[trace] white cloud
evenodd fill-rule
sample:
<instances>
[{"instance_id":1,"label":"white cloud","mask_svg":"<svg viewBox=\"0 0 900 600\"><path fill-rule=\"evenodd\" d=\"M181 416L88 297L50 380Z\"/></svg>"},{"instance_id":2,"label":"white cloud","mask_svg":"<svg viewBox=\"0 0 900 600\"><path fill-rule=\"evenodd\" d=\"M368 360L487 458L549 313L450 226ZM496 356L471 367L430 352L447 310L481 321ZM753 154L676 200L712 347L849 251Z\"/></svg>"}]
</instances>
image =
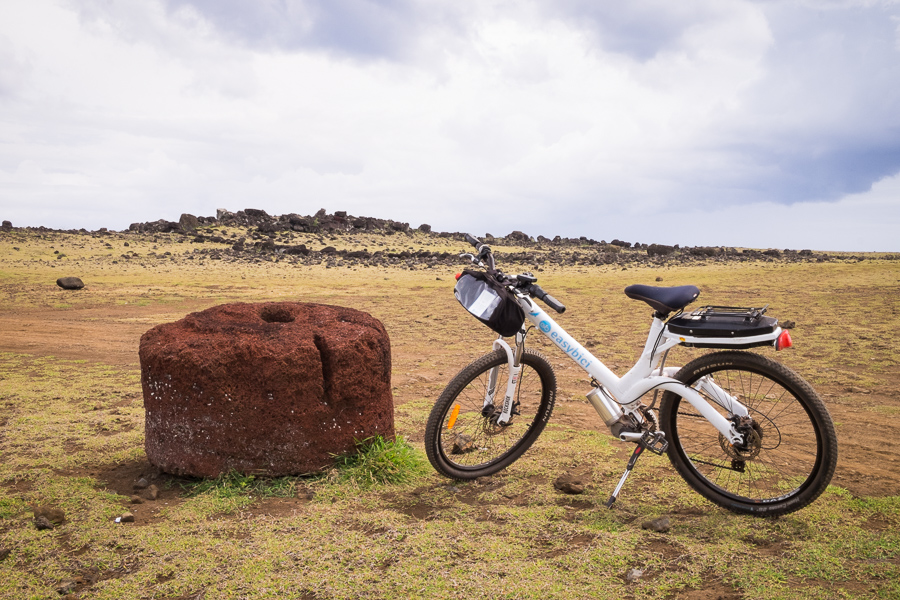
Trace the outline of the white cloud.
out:
<instances>
[{"instance_id":1,"label":"white cloud","mask_svg":"<svg viewBox=\"0 0 900 600\"><path fill-rule=\"evenodd\" d=\"M0 209L15 224L125 228L131 222L255 206L271 213L312 213L320 207L432 225L439 229L562 235L666 243L739 245L710 235L713 230L748 239L744 245L790 246L772 239L785 229L734 231L714 226L751 208L793 219L827 215L864 222L867 212L889 222L892 206L847 198L900 169L900 89L893 28L869 23L893 7L831 8L820 27L805 20L816 10L796 3L695 0L678 4L647 0L613 13L585 1L520 3L438 4L432 16L422 3L383 4L379 19L407 35L392 45L371 37L365 44L344 40L329 26L339 13L351 18L352 3L267 3L248 10L240 3L36 1L0 5L0 59L0 104ZM286 25L273 27L279 5L289 12ZM658 227L659 216L682 227ZM370 27L359 35L381 35Z\"/></svg>"}]
</instances>

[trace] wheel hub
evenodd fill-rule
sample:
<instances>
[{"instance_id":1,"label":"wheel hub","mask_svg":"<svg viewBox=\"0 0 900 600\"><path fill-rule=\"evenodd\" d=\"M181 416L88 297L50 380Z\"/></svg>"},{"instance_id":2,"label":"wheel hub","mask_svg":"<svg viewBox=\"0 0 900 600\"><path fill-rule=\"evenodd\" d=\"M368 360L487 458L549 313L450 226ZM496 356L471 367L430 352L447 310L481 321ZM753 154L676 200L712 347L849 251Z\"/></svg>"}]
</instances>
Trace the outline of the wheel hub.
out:
<instances>
[{"instance_id":1,"label":"wheel hub","mask_svg":"<svg viewBox=\"0 0 900 600\"><path fill-rule=\"evenodd\" d=\"M720 446L727 456L736 461L748 461L756 458L760 453L762 446L763 430L756 421L749 417L743 417L737 422L736 427L737 431L742 434L743 442L735 444L732 444L720 433L718 437Z\"/></svg>"},{"instance_id":2,"label":"wheel hub","mask_svg":"<svg viewBox=\"0 0 900 600\"><path fill-rule=\"evenodd\" d=\"M501 433L513 423L514 417L518 413L516 409L518 403L516 403L508 422L504 424L497 423L503 411L492 404L486 406L482 411L483 418L482 421L482 430L486 435L491 436L496 435Z\"/></svg>"}]
</instances>

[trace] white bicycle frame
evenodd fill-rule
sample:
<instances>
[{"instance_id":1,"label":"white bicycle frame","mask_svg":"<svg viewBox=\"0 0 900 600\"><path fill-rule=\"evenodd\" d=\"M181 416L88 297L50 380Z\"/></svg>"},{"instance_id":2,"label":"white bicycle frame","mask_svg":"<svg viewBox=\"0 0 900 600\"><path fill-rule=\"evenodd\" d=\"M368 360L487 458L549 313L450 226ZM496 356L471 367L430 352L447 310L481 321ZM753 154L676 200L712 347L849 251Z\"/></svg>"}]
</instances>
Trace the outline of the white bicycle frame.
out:
<instances>
[{"instance_id":1,"label":"white bicycle frame","mask_svg":"<svg viewBox=\"0 0 900 600\"><path fill-rule=\"evenodd\" d=\"M640 398L651 390L669 390L685 399L695 408L731 443L742 443L742 437L731 422L714 408L697 390L702 390L731 417L743 417L749 414L747 408L734 396L727 393L709 377L702 378L691 387L673 378L679 367L667 367L661 370L658 365L668 350L682 343L694 341L668 332L663 320L654 316L643 352L635 365L621 379L573 338L528 296L518 294L517 299L528 320L604 388L619 405L624 413L644 422L639 410L642 405ZM508 359L509 374L501 413L496 420L501 424L508 422L512 414L514 394L521 369L520 357L515 354L523 349L524 335L519 333L515 352L502 338L495 340L493 349L505 349ZM733 345L747 339L755 341L774 341L782 331L780 327L771 333L742 340L726 339L721 340L707 339L701 341ZM484 404L495 404L498 368L491 371ZM628 433L624 433L623 438L633 442Z\"/></svg>"}]
</instances>

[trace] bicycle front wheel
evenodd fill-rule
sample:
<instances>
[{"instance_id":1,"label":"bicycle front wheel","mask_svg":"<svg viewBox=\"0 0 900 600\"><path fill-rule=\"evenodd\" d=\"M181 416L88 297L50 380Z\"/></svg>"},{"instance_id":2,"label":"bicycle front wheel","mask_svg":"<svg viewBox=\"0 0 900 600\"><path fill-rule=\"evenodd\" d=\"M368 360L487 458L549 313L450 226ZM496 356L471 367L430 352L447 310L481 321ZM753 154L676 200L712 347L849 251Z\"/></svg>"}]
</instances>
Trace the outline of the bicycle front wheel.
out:
<instances>
[{"instance_id":1,"label":"bicycle front wheel","mask_svg":"<svg viewBox=\"0 0 900 600\"><path fill-rule=\"evenodd\" d=\"M725 351L702 356L682 368L675 377L694 388L726 418L730 418L729 403L733 397L749 410L749 418L740 423L746 436L744 444L732 445L688 402L669 390L664 394L660 414L661 425L669 441L669 458L679 473L691 487L711 501L734 512L762 516L773 516L796 511L812 502L825 490L833 475L837 460L837 444L835 430L829 413L812 387L789 368L761 356L746 352Z\"/></svg>"},{"instance_id":2,"label":"bicycle front wheel","mask_svg":"<svg viewBox=\"0 0 900 600\"><path fill-rule=\"evenodd\" d=\"M556 394L556 379L551 364L539 353L527 350L523 353L521 364L522 368L512 397L512 415L508 423L502 424L498 422L507 388L509 373L506 351L497 350L478 359L457 374L438 399L428 419L425 435L426 455L437 471L450 478L466 480L493 474L505 468L517 459L532 445L544 428L552 412Z\"/></svg>"}]
</instances>

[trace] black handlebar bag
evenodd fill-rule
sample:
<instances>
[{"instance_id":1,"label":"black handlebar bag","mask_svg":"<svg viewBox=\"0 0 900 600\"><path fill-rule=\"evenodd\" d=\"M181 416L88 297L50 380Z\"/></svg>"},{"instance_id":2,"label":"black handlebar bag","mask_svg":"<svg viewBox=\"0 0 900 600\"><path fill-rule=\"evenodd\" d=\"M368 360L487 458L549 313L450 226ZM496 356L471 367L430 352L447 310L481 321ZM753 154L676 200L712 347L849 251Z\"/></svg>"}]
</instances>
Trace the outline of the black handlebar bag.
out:
<instances>
[{"instance_id":1,"label":"black handlebar bag","mask_svg":"<svg viewBox=\"0 0 900 600\"><path fill-rule=\"evenodd\" d=\"M521 329L525 318L523 310L516 301L514 294L494 279L491 274L477 271L465 270L458 279L454 291L455 297L470 314L499 334L505 337L513 336Z\"/></svg>"}]
</instances>

